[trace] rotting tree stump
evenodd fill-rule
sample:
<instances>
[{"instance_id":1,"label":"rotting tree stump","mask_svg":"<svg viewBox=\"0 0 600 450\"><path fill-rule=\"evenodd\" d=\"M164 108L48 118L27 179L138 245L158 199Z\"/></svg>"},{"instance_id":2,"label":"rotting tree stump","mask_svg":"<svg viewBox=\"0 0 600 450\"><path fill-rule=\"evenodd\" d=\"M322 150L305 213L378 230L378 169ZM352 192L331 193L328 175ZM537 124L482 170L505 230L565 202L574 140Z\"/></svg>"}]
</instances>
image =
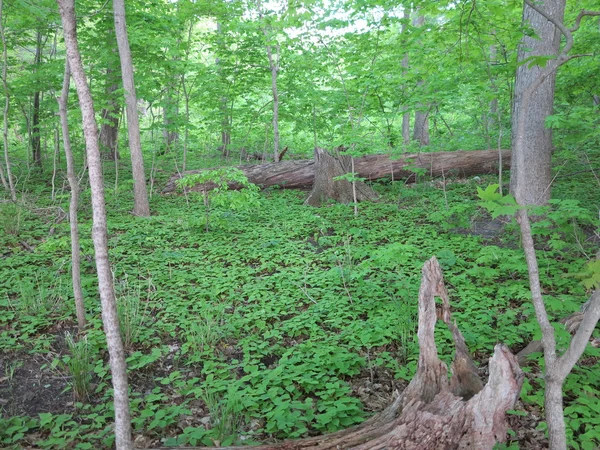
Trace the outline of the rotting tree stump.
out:
<instances>
[{"instance_id":1,"label":"rotting tree stump","mask_svg":"<svg viewBox=\"0 0 600 450\"><path fill-rule=\"evenodd\" d=\"M352 172L352 157L348 155L344 155L336 150L334 156L322 148L316 147L314 151L315 172L312 190L305 201L305 204L313 206L320 206L325 201L331 199L343 204L352 203L355 199L357 202L364 201L372 201L376 200L378 196L374 190L364 182L360 181L351 182L343 179L336 180L335 178Z\"/></svg>"},{"instance_id":2,"label":"rotting tree stump","mask_svg":"<svg viewBox=\"0 0 600 450\"><path fill-rule=\"evenodd\" d=\"M423 267L418 310L418 338L420 351L417 372L407 388L382 412L356 427L326 435L304 439L250 447L257 450L343 449L366 450L380 449L397 450L492 449L497 442L505 442L507 429L506 412L514 407L522 388L523 374L514 355L502 344L497 344L489 364L489 379L484 385L468 352L463 336L451 318L448 294L444 284L441 269L436 258L432 257ZM456 349L449 380L447 365L439 359L434 338L434 329L438 318L448 326L452 333ZM183 447L189 449L208 449L205 447ZM240 449L249 447L225 447L229 449ZM436 298L441 298L441 304L436 305Z\"/></svg>"},{"instance_id":3,"label":"rotting tree stump","mask_svg":"<svg viewBox=\"0 0 600 450\"><path fill-rule=\"evenodd\" d=\"M358 173L359 177L370 181L385 178L410 182L416 181L415 169L424 170L427 175L435 177L440 176L467 176L496 173L498 169L499 159L499 152L495 150L479 150L477 151L462 151L406 154L397 158L382 154L368 155L354 159L354 172ZM237 166L246 176L250 182L263 187L279 186L288 189L310 189L313 185L315 174L315 160L294 160L269 163ZM174 193L177 189L175 182L183 176L201 172L201 170L194 170L175 174L170 178L162 192L164 194ZM501 150L504 169L510 168L511 150ZM200 191L207 188L196 184L191 190ZM241 186L231 185L230 188L235 189Z\"/></svg>"}]
</instances>

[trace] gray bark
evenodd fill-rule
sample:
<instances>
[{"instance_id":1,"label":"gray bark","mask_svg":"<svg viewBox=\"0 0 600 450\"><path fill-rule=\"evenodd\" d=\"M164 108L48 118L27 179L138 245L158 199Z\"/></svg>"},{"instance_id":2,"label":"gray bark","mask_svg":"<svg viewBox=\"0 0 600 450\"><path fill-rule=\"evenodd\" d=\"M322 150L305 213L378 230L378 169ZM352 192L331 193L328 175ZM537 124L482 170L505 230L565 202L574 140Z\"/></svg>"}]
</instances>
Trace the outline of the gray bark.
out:
<instances>
[{"instance_id":1,"label":"gray bark","mask_svg":"<svg viewBox=\"0 0 600 450\"><path fill-rule=\"evenodd\" d=\"M119 327L117 308L109 259L105 202L101 160L98 139L98 131L93 102L81 60L77 42L74 0L57 0L62 20L65 44L69 64L77 90L81 112L87 155L91 193L93 220L92 236L94 244L96 265L102 310L102 319L107 342L114 394L115 426L116 450L131 450L132 448L128 387L125 355Z\"/></svg>"},{"instance_id":2,"label":"gray bark","mask_svg":"<svg viewBox=\"0 0 600 450\"><path fill-rule=\"evenodd\" d=\"M137 108L137 100L134 81L133 67L126 26L125 5L123 0L113 0L113 6L115 30L121 64L121 69L126 105L128 133L134 183L134 214L140 216L150 216L150 211L146 183L142 150L141 146L139 120Z\"/></svg>"},{"instance_id":3,"label":"gray bark","mask_svg":"<svg viewBox=\"0 0 600 450\"><path fill-rule=\"evenodd\" d=\"M41 167L42 165L42 161L41 142L39 117L40 109L40 91L35 91L33 99L32 124L31 137L31 144L33 155L33 159L34 165ZM36 49L34 59L35 70L37 71L37 68L41 62L42 50L42 39L41 32L37 31L36 34Z\"/></svg>"},{"instance_id":4,"label":"gray bark","mask_svg":"<svg viewBox=\"0 0 600 450\"><path fill-rule=\"evenodd\" d=\"M100 128L100 137L101 151L104 159L117 161L119 157L117 150L118 132L119 124L120 106L114 97L114 93L118 88L117 84L110 82L106 87L106 95L108 99L108 107L104 108L101 113L102 121ZM113 69L108 68L106 72L107 79L109 79Z\"/></svg>"},{"instance_id":5,"label":"gray bark","mask_svg":"<svg viewBox=\"0 0 600 450\"><path fill-rule=\"evenodd\" d=\"M461 151L405 154L401 157L392 159L386 154L368 155L354 159L354 172L358 173L360 177L370 181L388 177L394 180L405 179L409 182L415 182L417 178L413 168L425 169L427 175L434 177L441 176L467 176L491 173L498 171L499 155L501 155L506 170L510 161L510 150L495 151L483 150L485 151ZM315 160L291 160L272 163L253 165L242 165L238 167L246 176L250 182L265 187L277 185L289 189L308 189L312 187L315 179ZM201 172L197 169L183 173L177 173L170 178L162 193L166 194L176 192L176 180L186 175ZM197 185L189 189L193 191L199 191L214 188L203 185ZM233 184L229 188L234 189L241 187Z\"/></svg>"},{"instance_id":6,"label":"gray bark","mask_svg":"<svg viewBox=\"0 0 600 450\"><path fill-rule=\"evenodd\" d=\"M65 62L63 85L60 98L58 100L63 143L67 166L67 176L71 192L69 211L69 217L71 241L72 275L72 280L78 325L80 332L84 329L86 322L84 300L81 284L80 267L80 250L77 215L79 194L79 187L70 140L68 124L68 98L71 74L68 59Z\"/></svg>"},{"instance_id":7,"label":"gray bark","mask_svg":"<svg viewBox=\"0 0 600 450\"><path fill-rule=\"evenodd\" d=\"M429 129L429 108L425 105L419 105L418 109L415 113L413 136L414 140L419 142L421 146L426 146L430 144ZM418 15L414 22L414 26L419 27L424 25L424 16ZM417 86L423 87L425 83L424 81L419 81Z\"/></svg>"},{"instance_id":8,"label":"gray bark","mask_svg":"<svg viewBox=\"0 0 600 450\"><path fill-rule=\"evenodd\" d=\"M408 145L410 142L410 111L405 111L402 116L402 136L404 145ZM405 21L402 26L402 33L405 34L408 26L407 24L410 17L410 8L405 6L404 9L403 18ZM401 65L403 69L403 75L406 75L409 65L408 52L404 57L402 61Z\"/></svg>"},{"instance_id":9,"label":"gray bark","mask_svg":"<svg viewBox=\"0 0 600 450\"><path fill-rule=\"evenodd\" d=\"M6 40L4 31L3 20L3 0L0 0L0 36L2 41L3 51L3 59L2 80L5 99L5 104L3 114L3 134L4 156L6 167L6 178L1 163L0 166L0 174L4 187L9 191L13 202L17 201L16 190L13 180L11 171L11 167L8 149L9 148L8 137L8 117L10 106L10 97L7 82L7 66L8 64Z\"/></svg>"},{"instance_id":10,"label":"gray bark","mask_svg":"<svg viewBox=\"0 0 600 450\"><path fill-rule=\"evenodd\" d=\"M271 77L271 85L273 101L273 130L274 150L273 154L275 163L276 162L280 161L279 146L279 139L280 141L279 130L278 116L279 110L279 99L277 85L277 77L280 66L280 49L279 45L275 45L275 56L273 53L273 46L269 43L270 37L268 28L264 27L262 30L267 42L266 47ZM261 19L263 18L261 1L259 0L257 4L258 12Z\"/></svg>"},{"instance_id":11,"label":"gray bark","mask_svg":"<svg viewBox=\"0 0 600 450\"><path fill-rule=\"evenodd\" d=\"M520 205L543 205L551 198L551 185L552 181L551 166L552 144L552 130L545 126L546 117L552 113L553 108L556 72L548 74L540 85L531 95L531 101L523 105L523 93L543 75L544 67L525 62L517 67L512 120L513 159L512 157L510 189ZM518 53L518 62L522 63L532 56L547 56L552 57L558 55L560 42L560 31L553 23L526 4L523 13L523 24L532 28L536 35L535 37L524 36L521 41ZM564 16L565 0L545 0L538 5L547 15L562 23ZM517 133L521 120L526 132L518 138Z\"/></svg>"},{"instance_id":12,"label":"gray bark","mask_svg":"<svg viewBox=\"0 0 600 450\"><path fill-rule=\"evenodd\" d=\"M545 412L551 450L566 450L567 446L564 416L562 387L566 378L583 353L595 327L600 317L600 291L596 291L590 300L582 320L566 352L560 356L557 355L556 340L553 327L548 318L544 303L539 275L539 270L527 211L523 209L518 211L517 218L521 229L522 243L528 267L531 294L537 320L542 332L542 342L546 370L545 377L546 382L545 391Z\"/></svg>"},{"instance_id":13,"label":"gray bark","mask_svg":"<svg viewBox=\"0 0 600 450\"><path fill-rule=\"evenodd\" d=\"M371 187L362 182L351 182L344 180L334 180L334 178L345 174L352 173L352 157L347 155L342 155L338 152L334 155L330 155L326 150L316 147L314 151L315 169L313 188L305 202L305 204L313 206L320 206L324 201L332 199L344 204L360 201L368 200L372 201L377 199L377 195Z\"/></svg>"}]
</instances>

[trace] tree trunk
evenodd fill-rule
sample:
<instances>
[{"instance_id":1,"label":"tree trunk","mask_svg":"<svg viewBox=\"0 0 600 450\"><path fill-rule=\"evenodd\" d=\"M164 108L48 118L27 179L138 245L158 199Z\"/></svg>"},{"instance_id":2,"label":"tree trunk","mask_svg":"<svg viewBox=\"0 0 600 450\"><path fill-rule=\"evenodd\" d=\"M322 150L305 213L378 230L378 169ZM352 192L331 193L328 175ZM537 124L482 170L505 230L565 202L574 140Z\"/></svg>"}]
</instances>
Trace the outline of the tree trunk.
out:
<instances>
[{"instance_id":1,"label":"tree trunk","mask_svg":"<svg viewBox=\"0 0 600 450\"><path fill-rule=\"evenodd\" d=\"M418 142L419 142L421 146L425 146L429 145L430 141L429 132L429 111L424 112L422 111L416 111L415 114L413 139Z\"/></svg>"},{"instance_id":2,"label":"tree trunk","mask_svg":"<svg viewBox=\"0 0 600 450\"><path fill-rule=\"evenodd\" d=\"M461 333L451 319L449 300L438 261L434 257L423 266L418 311L418 335L420 352L417 373L405 391L383 412L356 427L327 435L269 445L253 447L258 450L282 450L303 449L328 450L345 449L368 450L377 449L398 450L402 449L419 450L461 449L470 448L480 450L492 449L496 443L505 441L507 428L505 413L514 407L521 390L523 375L514 357L504 345L498 344L490 361L488 383L484 386L470 357ZM456 348L450 380L446 364L439 359L435 342L434 331L438 316L450 328ZM436 296L442 300L442 305L436 305Z\"/></svg>"},{"instance_id":3,"label":"tree trunk","mask_svg":"<svg viewBox=\"0 0 600 450\"><path fill-rule=\"evenodd\" d=\"M118 89L119 85L111 80L113 71L109 66L106 71L107 84L105 90L105 94L108 100L108 106L102 110L101 114L100 139L102 159L107 160L111 160L115 161L120 159L117 149L119 122L121 107L115 97L115 93Z\"/></svg>"},{"instance_id":4,"label":"tree trunk","mask_svg":"<svg viewBox=\"0 0 600 450\"><path fill-rule=\"evenodd\" d=\"M77 90L81 110L89 173L93 219L92 236L94 244L96 265L101 303L103 324L106 337L114 392L115 432L117 450L132 450L131 430L126 363L124 350L119 328L117 309L112 276L108 254L108 246L106 214L102 168L98 138L98 133L93 102L82 64L77 42L74 0L57 0L61 16L68 61Z\"/></svg>"},{"instance_id":5,"label":"tree trunk","mask_svg":"<svg viewBox=\"0 0 600 450\"><path fill-rule=\"evenodd\" d=\"M429 112L430 108L426 105L420 104L415 112L413 139L418 142L422 146L426 146L430 144L429 129ZM413 26L418 27L423 27L425 19L423 15L420 16L417 8L417 16L414 20ZM421 88L425 85L425 81L418 81L417 86Z\"/></svg>"},{"instance_id":6,"label":"tree trunk","mask_svg":"<svg viewBox=\"0 0 600 450\"><path fill-rule=\"evenodd\" d=\"M126 26L126 21L124 0L113 0L113 6L115 30L121 64L121 70L126 104L128 133L134 183L134 214L140 216L150 216L150 211L146 183L142 150L141 146L139 120L134 80L133 67Z\"/></svg>"},{"instance_id":7,"label":"tree trunk","mask_svg":"<svg viewBox=\"0 0 600 450\"><path fill-rule=\"evenodd\" d=\"M345 180L333 180L335 178L352 172L352 157L348 155L342 155L336 150L334 155L329 154L326 150L316 147L314 151L314 167L315 173L312 191L306 199L305 204L313 206L319 206L327 200L332 199L344 204L352 203L353 201L376 200L378 196L371 187L362 182L352 182Z\"/></svg>"},{"instance_id":8,"label":"tree trunk","mask_svg":"<svg viewBox=\"0 0 600 450\"><path fill-rule=\"evenodd\" d=\"M410 142L410 111L405 111L402 116L402 130L403 144L407 146ZM409 17L410 19L410 7L404 7L402 30L401 31L403 35L407 32ZM403 69L403 76L407 75L409 65L408 52L404 57L402 61L401 65ZM406 85L402 88L406 91Z\"/></svg>"},{"instance_id":9,"label":"tree trunk","mask_svg":"<svg viewBox=\"0 0 600 450\"><path fill-rule=\"evenodd\" d=\"M415 182L417 177L415 170L422 169L430 176L467 176L491 173L497 173L499 152L496 150L484 150L482 151L462 151L406 154L398 159L392 159L387 155L368 155L354 159L355 171L359 177L364 178L370 181L383 178L404 179L408 182ZM256 165L246 165L238 166L252 183L265 187L277 185L289 189L311 189L315 178L315 160L292 160ZM197 170L173 175L162 192L166 194L176 192L175 181L185 175L201 172ZM501 150L504 168L508 168L510 162L510 150ZM198 184L190 190L197 191L207 188ZM240 186L231 185L235 188Z\"/></svg>"},{"instance_id":10,"label":"tree trunk","mask_svg":"<svg viewBox=\"0 0 600 450\"><path fill-rule=\"evenodd\" d=\"M32 124L31 141L34 165L41 167L42 165L41 138L40 131L40 121L39 117L40 111L40 91L35 91L33 99ZM42 48L42 39L41 32L37 31L36 34L36 49L34 59L35 70L36 73L41 62Z\"/></svg>"},{"instance_id":11,"label":"tree trunk","mask_svg":"<svg viewBox=\"0 0 600 450\"><path fill-rule=\"evenodd\" d=\"M71 192L71 196L69 210L69 217L71 240L72 268L72 281L79 331L83 330L86 324L84 300L81 284L80 267L80 250L77 213L78 207L79 187L70 140L68 124L68 98L71 74L68 60L66 60L65 65L63 85L60 98L58 100L64 150L67 164L67 176Z\"/></svg>"},{"instance_id":12,"label":"tree trunk","mask_svg":"<svg viewBox=\"0 0 600 450\"><path fill-rule=\"evenodd\" d=\"M510 189L520 205L543 205L551 198L551 178L552 130L545 126L546 117L552 113L553 108L556 72L549 74L535 91L527 105L522 104L523 92L541 76L544 68L534 63L522 63L529 58L536 56L550 57L558 55L561 36L559 30L548 20L529 6L525 4L523 14L523 26L533 28L535 36L524 36L519 47L512 120L513 148ZM547 14L562 23L564 18L565 0L545 0L538 5ZM520 120L524 122L525 132L521 139L516 136Z\"/></svg>"},{"instance_id":13,"label":"tree trunk","mask_svg":"<svg viewBox=\"0 0 600 450\"><path fill-rule=\"evenodd\" d=\"M0 37L2 41L3 51L2 81L5 98L5 104L3 114L3 136L4 156L6 167L6 177L2 168L2 164L0 164L0 174L4 187L10 192L11 200L15 203L17 199L16 192L12 176L10 161L8 147L9 149L8 136L8 117L10 106L10 96L7 81L7 66L8 64L6 40L4 31L3 12L3 0L0 0Z\"/></svg>"}]
</instances>

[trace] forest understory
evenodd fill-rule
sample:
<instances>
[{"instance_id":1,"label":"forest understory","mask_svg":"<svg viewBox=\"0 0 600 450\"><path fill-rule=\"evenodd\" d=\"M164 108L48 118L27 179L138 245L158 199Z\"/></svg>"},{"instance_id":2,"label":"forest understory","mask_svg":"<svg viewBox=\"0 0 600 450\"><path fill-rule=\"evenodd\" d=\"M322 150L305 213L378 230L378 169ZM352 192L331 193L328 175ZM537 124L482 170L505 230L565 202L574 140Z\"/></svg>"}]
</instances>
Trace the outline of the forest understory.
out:
<instances>
[{"instance_id":1,"label":"forest understory","mask_svg":"<svg viewBox=\"0 0 600 450\"><path fill-rule=\"evenodd\" d=\"M303 205L306 192L273 188L263 190L251 210L214 206L207 215L201 194L151 197L152 217L131 217L131 193L111 185L112 162L105 162L110 252L128 363L135 445L139 448L178 445L228 446L318 435L350 427L387 407L413 376L417 360L416 311L421 266L434 254L441 263L451 299L452 311L484 380L494 344L505 343L515 354L538 336L517 225L509 220L493 220L481 206L477 192L496 181L494 176L446 179L421 176L415 185L383 180L372 184L381 200L359 204L357 217L352 206L330 203L320 209ZM0 441L5 448L109 448L112 444L112 400L105 339L102 331L91 240L89 210L81 210L83 284L89 323L86 344L74 350L68 337L77 333L70 278L69 226L63 213L69 193L61 179L55 201L40 205L47 192L30 190L19 204L2 203L0 286L7 295L0 298L0 409ZM546 219L533 225L545 296L551 316L557 320L579 309L588 296L577 275L598 246L597 219L591 205L598 204L599 190L592 171L558 180ZM598 444L599 349L590 346L565 385L565 409L569 438L586 449ZM537 449L547 447L543 419L543 382L539 356L531 357L521 397L510 417L509 443L504 448ZM448 330L436 329L436 341L445 362L450 360L453 350ZM90 377L73 376L75 364L83 364ZM84 186L81 200L85 206L91 192ZM169 174L165 171L156 182L164 185ZM199 161L198 166L213 166L215 161Z\"/></svg>"}]
</instances>

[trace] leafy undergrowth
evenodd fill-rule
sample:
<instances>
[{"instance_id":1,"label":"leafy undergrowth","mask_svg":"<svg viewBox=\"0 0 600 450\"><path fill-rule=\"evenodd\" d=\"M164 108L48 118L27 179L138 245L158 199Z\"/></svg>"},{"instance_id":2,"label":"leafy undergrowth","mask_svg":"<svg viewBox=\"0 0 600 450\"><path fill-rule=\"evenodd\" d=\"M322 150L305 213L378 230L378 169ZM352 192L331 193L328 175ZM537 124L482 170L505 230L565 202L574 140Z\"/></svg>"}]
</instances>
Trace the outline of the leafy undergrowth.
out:
<instances>
[{"instance_id":1,"label":"leafy undergrowth","mask_svg":"<svg viewBox=\"0 0 600 450\"><path fill-rule=\"evenodd\" d=\"M304 192L275 189L264 191L253 208L237 210L212 208L210 231L206 232L203 201L186 196L152 197L152 218L134 218L128 212L132 204L126 193L108 192L110 253L128 357L134 432L137 446L178 445L228 445L327 433L357 424L389 403L395 390L402 390L415 371L418 354L416 339L416 306L422 263L436 254L443 267L455 317L483 372L495 343L504 342L516 353L539 334L529 296L527 272L515 225L493 221L478 207L477 188L494 181L475 179L447 183L425 182L412 186L384 183L376 186L383 200L375 204L362 204L357 218L351 206L333 204L319 209L303 206ZM70 335L76 329L70 279L70 245L68 224L57 209L21 209L2 215L0 283L0 359L4 371L0 375L0 447L101 448L113 445L110 376L100 317L88 210L81 213L83 283L89 322L86 345L90 368L76 373ZM588 296L576 277L594 251L597 217L580 203L557 200L546 222L537 225L538 249L545 297L554 320L578 310ZM565 402L570 437L574 446L589 449L600 443L599 352L591 346L567 382ZM530 367L522 398L512 419L512 448L539 448L544 442L542 366L536 362ZM447 359L452 355L449 336L440 328L438 344ZM87 382L88 389L74 397L74 381ZM89 204L89 191L83 192L83 204ZM67 194L58 199L66 210Z\"/></svg>"}]
</instances>

